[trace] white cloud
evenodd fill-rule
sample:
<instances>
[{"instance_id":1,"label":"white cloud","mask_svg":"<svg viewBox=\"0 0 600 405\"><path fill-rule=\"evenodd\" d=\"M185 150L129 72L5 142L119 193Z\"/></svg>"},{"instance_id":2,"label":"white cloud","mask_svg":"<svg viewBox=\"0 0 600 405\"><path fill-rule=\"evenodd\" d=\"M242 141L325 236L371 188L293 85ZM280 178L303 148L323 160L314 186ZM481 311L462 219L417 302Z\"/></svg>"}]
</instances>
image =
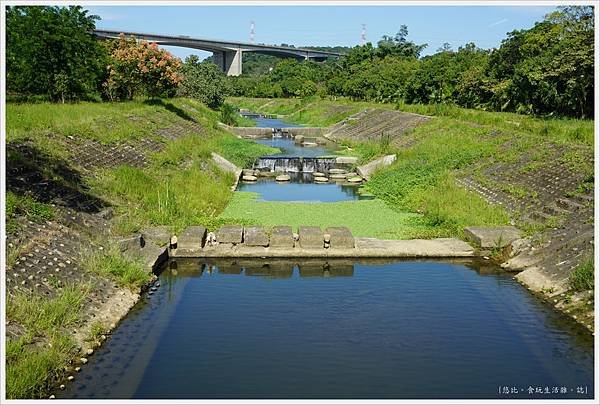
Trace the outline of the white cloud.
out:
<instances>
[{"instance_id":1,"label":"white cloud","mask_svg":"<svg viewBox=\"0 0 600 405\"><path fill-rule=\"evenodd\" d=\"M488 24L488 29L489 28L502 24L509 21L507 20L509 19L504 18L504 19L499 20L489 25Z\"/></svg>"}]
</instances>

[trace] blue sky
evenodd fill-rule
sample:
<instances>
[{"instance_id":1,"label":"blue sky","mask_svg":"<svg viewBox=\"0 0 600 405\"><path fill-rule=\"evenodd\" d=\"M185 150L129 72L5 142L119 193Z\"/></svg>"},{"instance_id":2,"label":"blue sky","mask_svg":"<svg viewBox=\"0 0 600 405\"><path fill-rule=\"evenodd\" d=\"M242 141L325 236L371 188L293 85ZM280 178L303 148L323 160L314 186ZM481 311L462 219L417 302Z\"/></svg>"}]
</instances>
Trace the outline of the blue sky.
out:
<instances>
[{"instance_id":1,"label":"blue sky","mask_svg":"<svg viewBox=\"0 0 600 405\"><path fill-rule=\"evenodd\" d=\"M508 32L517 29L528 28L556 7L549 6L336 6L197 6L88 6L89 11L103 18L97 24L98 28L113 29L240 41L249 42L250 20L255 22L255 39L256 43L278 44L285 43L297 46L310 45L335 45L354 46L360 44L362 24L366 24L366 40L375 43L384 35L394 35L402 24L408 25L409 39L419 43L429 43L423 55L434 53L446 41L455 49L470 41L483 48L497 47ZM174 47L166 47L175 55L183 58L192 53L199 54L201 58L211 55L204 52Z\"/></svg>"}]
</instances>

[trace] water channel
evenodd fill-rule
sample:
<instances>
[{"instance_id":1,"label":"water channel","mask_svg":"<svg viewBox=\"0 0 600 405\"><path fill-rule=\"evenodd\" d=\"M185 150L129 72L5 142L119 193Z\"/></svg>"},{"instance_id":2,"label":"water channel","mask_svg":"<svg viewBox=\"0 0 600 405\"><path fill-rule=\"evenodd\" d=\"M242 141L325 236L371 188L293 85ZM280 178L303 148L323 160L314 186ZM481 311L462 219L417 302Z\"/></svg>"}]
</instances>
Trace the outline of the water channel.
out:
<instances>
[{"instance_id":1,"label":"water channel","mask_svg":"<svg viewBox=\"0 0 600 405\"><path fill-rule=\"evenodd\" d=\"M169 263L159 276L160 286L155 294L146 296L113 333L111 340L94 355L64 394L69 398L590 398L593 394L593 340L585 331L579 331L515 282L510 275L492 266L469 262L353 262L285 261L281 262L241 261L207 262L194 260ZM566 388L565 394L528 394L529 387ZM508 395L502 394L502 387L516 387L518 392ZM588 394L576 394L579 386Z\"/></svg>"},{"instance_id":2,"label":"water channel","mask_svg":"<svg viewBox=\"0 0 600 405\"><path fill-rule=\"evenodd\" d=\"M157 291L146 294L62 394L64 398L391 398L506 398L593 398L593 337L529 293L501 268L477 261L422 261L258 260L188 260L169 261L160 271ZM259 190L264 199L324 201L359 198L338 184L313 184L307 176L298 173L288 185L264 179L254 184L241 184L239 190ZM294 140L271 139L265 142L290 142Z\"/></svg>"},{"instance_id":3,"label":"water channel","mask_svg":"<svg viewBox=\"0 0 600 405\"><path fill-rule=\"evenodd\" d=\"M326 170L317 163L313 163L318 157L331 157L337 149L332 145L315 145L308 147L296 144L293 138L277 132L272 136L262 139L256 139L255 142L274 147L279 148L282 152L263 158L257 164L258 168L272 166L272 170L286 171L291 176L291 181L283 183L277 182L273 178L261 177L255 182L239 182L237 191L245 191L258 193L263 201L277 201L332 202L365 199L369 199L373 197L361 192L359 185L332 181L322 184L314 183L312 171ZM255 118L258 127L265 127L278 129L300 127L299 125L272 118ZM304 159L304 171L308 165L310 172L301 172L303 163L291 162L286 161ZM326 162L334 159L326 158L321 160Z\"/></svg>"}]
</instances>

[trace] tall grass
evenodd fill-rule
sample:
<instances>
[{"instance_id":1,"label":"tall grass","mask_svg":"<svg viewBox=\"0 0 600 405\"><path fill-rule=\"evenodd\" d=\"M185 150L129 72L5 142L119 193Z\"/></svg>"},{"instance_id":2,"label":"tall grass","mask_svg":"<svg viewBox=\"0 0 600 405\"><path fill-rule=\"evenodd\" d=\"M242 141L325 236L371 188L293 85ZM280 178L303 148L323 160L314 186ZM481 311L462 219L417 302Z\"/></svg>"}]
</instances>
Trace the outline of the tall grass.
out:
<instances>
[{"instance_id":1,"label":"tall grass","mask_svg":"<svg viewBox=\"0 0 600 405\"><path fill-rule=\"evenodd\" d=\"M582 263L570 274L569 281L570 286L573 290L578 291L594 290L594 258L595 257L591 256Z\"/></svg>"},{"instance_id":2,"label":"tall grass","mask_svg":"<svg viewBox=\"0 0 600 405\"><path fill-rule=\"evenodd\" d=\"M76 346L66 330L80 319L82 306L92 286L85 284L78 286L67 286L54 297L49 299L32 293L19 292L11 294L6 301L6 316L11 322L15 322L25 327L25 333L17 339L6 339L6 389L7 397L12 399L21 398L38 398L46 394L49 384L63 369L67 364Z\"/></svg>"},{"instance_id":3,"label":"tall grass","mask_svg":"<svg viewBox=\"0 0 600 405\"><path fill-rule=\"evenodd\" d=\"M119 285L127 287L137 293L140 289L150 278L150 273L145 270L142 263L124 258L117 245L111 244L105 249L98 251L86 252L82 259L82 265L87 271L107 277L116 281Z\"/></svg>"}]
</instances>

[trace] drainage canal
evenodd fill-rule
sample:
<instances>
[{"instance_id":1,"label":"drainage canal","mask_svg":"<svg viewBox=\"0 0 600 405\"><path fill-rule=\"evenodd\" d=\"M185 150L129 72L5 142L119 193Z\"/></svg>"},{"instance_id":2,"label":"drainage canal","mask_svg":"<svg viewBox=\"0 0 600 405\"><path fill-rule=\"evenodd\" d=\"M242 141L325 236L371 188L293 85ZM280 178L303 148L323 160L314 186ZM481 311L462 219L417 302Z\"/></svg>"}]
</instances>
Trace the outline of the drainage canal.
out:
<instances>
[{"instance_id":1,"label":"drainage canal","mask_svg":"<svg viewBox=\"0 0 600 405\"><path fill-rule=\"evenodd\" d=\"M166 264L159 277L160 286L154 294L146 296L114 332L108 344L99 349L62 395L66 398L476 398L593 398L593 338L567 321L516 283L512 276L491 265L467 261L445 262L394 261L367 262L302 260L264 261L234 260L209 261L179 259ZM529 387L541 387L541 393L528 394ZM512 394L504 394L504 387L517 390ZM551 393L555 386L566 393Z\"/></svg>"},{"instance_id":2,"label":"drainage canal","mask_svg":"<svg viewBox=\"0 0 600 405\"><path fill-rule=\"evenodd\" d=\"M270 133L253 141L281 149L281 153L259 158L252 167L244 170L242 180L238 183L237 191L257 192L261 199L268 201L289 201L332 202L373 198L370 194L360 187L362 180L357 174L352 172L353 158L335 156L336 145L322 138L316 137L306 137L302 135L292 136L286 128L298 128L298 125L287 123L276 119L263 117L250 113L246 115L254 119L259 127L268 125L272 126Z\"/></svg>"}]
</instances>

